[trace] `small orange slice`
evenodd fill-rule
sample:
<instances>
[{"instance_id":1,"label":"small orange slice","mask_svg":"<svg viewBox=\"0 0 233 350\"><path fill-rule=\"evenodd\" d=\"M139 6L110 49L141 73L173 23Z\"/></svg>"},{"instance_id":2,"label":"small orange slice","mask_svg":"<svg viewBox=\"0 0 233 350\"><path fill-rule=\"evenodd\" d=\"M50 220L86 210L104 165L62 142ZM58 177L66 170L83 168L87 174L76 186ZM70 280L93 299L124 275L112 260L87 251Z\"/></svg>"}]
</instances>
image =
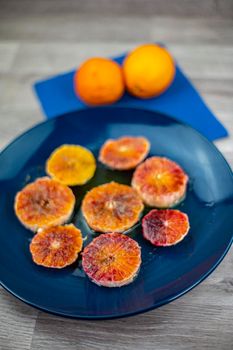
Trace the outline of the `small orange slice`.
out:
<instances>
[{"instance_id":1,"label":"small orange slice","mask_svg":"<svg viewBox=\"0 0 233 350\"><path fill-rule=\"evenodd\" d=\"M75 202L75 198L71 189L67 186L63 185L58 182L47 177L43 177L38 179L34 182L27 185L21 191L17 193L15 200L15 212L18 218L23 225L32 231L36 231L40 228L44 228L50 226L63 224L68 221L73 211Z\"/></svg>"},{"instance_id":2,"label":"small orange slice","mask_svg":"<svg viewBox=\"0 0 233 350\"><path fill-rule=\"evenodd\" d=\"M148 140L143 137L138 137L126 136L114 140L110 139L105 142L100 151L99 160L104 164L113 169L122 170L126 170L134 168L142 161L144 160L148 153L150 148L150 144Z\"/></svg>"},{"instance_id":3,"label":"small orange slice","mask_svg":"<svg viewBox=\"0 0 233 350\"><path fill-rule=\"evenodd\" d=\"M136 276L139 270L141 262L141 250L137 242L125 235L117 233L111 233L107 234L103 234L93 240L84 250L82 254L82 265L85 272L91 280L93 282L101 286L110 287L119 287L131 283Z\"/></svg>"},{"instance_id":4,"label":"small orange slice","mask_svg":"<svg viewBox=\"0 0 233 350\"><path fill-rule=\"evenodd\" d=\"M188 176L178 164L166 158L158 157L151 157L144 162L138 166L133 175L132 182L132 186L137 190L146 205L159 208L164 208L171 207L177 204L184 198L186 190L188 180Z\"/></svg>"},{"instance_id":5,"label":"small orange slice","mask_svg":"<svg viewBox=\"0 0 233 350\"><path fill-rule=\"evenodd\" d=\"M100 232L123 232L130 228L138 221L143 208L143 204L141 199L136 190L135 190L129 186L111 182L94 188L84 196L82 207L82 212L89 226L93 229Z\"/></svg>"},{"instance_id":6,"label":"small orange slice","mask_svg":"<svg viewBox=\"0 0 233 350\"><path fill-rule=\"evenodd\" d=\"M159 210L153 209L143 218L142 222L143 234L144 238L150 241L153 245L158 246L169 246L174 245L181 241L187 234L190 228L188 216L184 213L178 210L167 209L163 210Z\"/></svg>"},{"instance_id":7,"label":"small orange slice","mask_svg":"<svg viewBox=\"0 0 233 350\"><path fill-rule=\"evenodd\" d=\"M81 250L82 246L82 235L80 230L76 228L73 224L62 226L55 226L44 229L39 231L33 238L30 245L30 251L32 255L33 260L36 264L41 265L45 267L56 268L62 268L71 264L78 258L78 254Z\"/></svg>"},{"instance_id":8,"label":"small orange slice","mask_svg":"<svg viewBox=\"0 0 233 350\"><path fill-rule=\"evenodd\" d=\"M47 174L61 183L69 186L82 185L89 181L93 176L95 172L96 168L96 163L95 158L91 151L81 146L77 145L63 145L54 150L54 151L50 156L46 164L46 170Z\"/></svg>"}]
</instances>

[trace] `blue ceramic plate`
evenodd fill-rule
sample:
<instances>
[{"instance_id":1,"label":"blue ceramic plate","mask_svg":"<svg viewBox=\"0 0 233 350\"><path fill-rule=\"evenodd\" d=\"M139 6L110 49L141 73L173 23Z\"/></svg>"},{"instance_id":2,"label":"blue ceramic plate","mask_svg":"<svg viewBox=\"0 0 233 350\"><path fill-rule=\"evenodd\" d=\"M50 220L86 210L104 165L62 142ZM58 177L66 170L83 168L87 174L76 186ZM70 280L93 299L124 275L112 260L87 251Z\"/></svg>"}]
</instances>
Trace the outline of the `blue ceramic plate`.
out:
<instances>
[{"instance_id":1,"label":"blue ceramic plate","mask_svg":"<svg viewBox=\"0 0 233 350\"><path fill-rule=\"evenodd\" d=\"M123 108L114 108L87 109L44 122L26 132L7 147L0 155L0 202L1 222L0 243L0 278L2 285L16 297L37 308L60 315L76 318L101 319L128 316L149 310L170 302L194 287L210 274L223 258L230 247L232 241L233 215L233 177L230 168L215 146L191 128L162 115L144 110ZM53 150L63 143L80 144L92 150L97 157L99 149L105 139L128 135L143 135L151 141L151 155L166 156L179 163L189 175L190 181L186 198L178 207L189 215L191 226L190 232L180 244L167 248L155 248L142 238L140 224L130 231L129 235L138 241L142 248L142 267L136 280L128 286L110 289L93 284L83 273L80 260L63 270L47 269L34 264L29 253L29 244L33 234L24 228L17 219L13 211L14 196L25 184L44 174L45 161ZM85 245L95 236L88 228L80 212L80 203L85 192L94 186L114 180L123 183L130 184L132 172L110 171L99 164L94 178L85 186L73 188L77 201L73 222L83 231L83 235L88 236Z\"/></svg>"}]
</instances>

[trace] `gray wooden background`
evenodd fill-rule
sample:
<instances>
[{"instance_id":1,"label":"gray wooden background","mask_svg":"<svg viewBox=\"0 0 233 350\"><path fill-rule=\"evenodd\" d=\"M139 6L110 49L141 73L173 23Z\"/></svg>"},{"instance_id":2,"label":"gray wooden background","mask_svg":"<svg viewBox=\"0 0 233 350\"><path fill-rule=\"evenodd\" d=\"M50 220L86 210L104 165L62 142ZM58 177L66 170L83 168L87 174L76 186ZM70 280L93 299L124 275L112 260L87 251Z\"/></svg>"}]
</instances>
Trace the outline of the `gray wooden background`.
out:
<instances>
[{"instance_id":1,"label":"gray wooden background","mask_svg":"<svg viewBox=\"0 0 233 350\"><path fill-rule=\"evenodd\" d=\"M93 55L115 55L131 48L138 44L158 40L166 43L187 74L197 87L208 104L232 134L233 126L233 0L227 0L141 0L82 0L39 0L35 1L23 0L0 0L0 147L3 147L18 134L44 118L30 86L35 80L76 67L83 59ZM34 309L20 302L0 287L0 350L36 350L45 349L68 350L117 349L125 350L138 349L176 350L187 349L205 349L228 350L233 348L233 281L232 277L233 253L232 249L222 263L209 278L192 291L176 301L159 309L131 318L99 322L71 320L52 316ZM214 142L233 167L233 136Z\"/></svg>"}]
</instances>

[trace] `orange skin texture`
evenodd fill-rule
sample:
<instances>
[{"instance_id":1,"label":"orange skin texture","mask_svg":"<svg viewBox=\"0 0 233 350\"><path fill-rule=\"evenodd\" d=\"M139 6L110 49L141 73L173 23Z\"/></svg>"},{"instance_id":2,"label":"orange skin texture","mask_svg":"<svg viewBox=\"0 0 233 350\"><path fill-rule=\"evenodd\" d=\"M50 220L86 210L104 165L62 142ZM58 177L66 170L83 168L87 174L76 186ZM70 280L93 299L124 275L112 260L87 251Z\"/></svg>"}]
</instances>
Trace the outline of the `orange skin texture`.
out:
<instances>
[{"instance_id":1,"label":"orange skin texture","mask_svg":"<svg viewBox=\"0 0 233 350\"><path fill-rule=\"evenodd\" d=\"M145 204L152 207L163 208L172 207L178 203L184 198L186 191L188 179L188 176L178 164L166 158L160 157L153 157L149 158L137 167L133 175L132 182L132 186L137 190Z\"/></svg>"},{"instance_id":2,"label":"orange skin texture","mask_svg":"<svg viewBox=\"0 0 233 350\"><path fill-rule=\"evenodd\" d=\"M180 242L187 235L190 228L188 216L184 213L178 210L169 209L161 210L153 209L143 218L142 222L143 234L144 238L150 241L153 245L158 246L169 246L174 245Z\"/></svg>"},{"instance_id":3,"label":"orange skin texture","mask_svg":"<svg viewBox=\"0 0 233 350\"><path fill-rule=\"evenodd\" d=\"M139 137L125 136L118 139L113 140L111 139L107 140L101 148L99 156L99 160L110 168L120 170L128 170L136 167L139 163L143 161L148 154L149 153L150 145L149 141L143 137Z\"/></svg>"},{"instance_id":4,"label":"orange skin texture","mask_svg":"<svg viewBox=\"0 0 233 350\"><path fill-rule=\"evenodd\" d=\"M58 182L47 177L43 177L36 180L36 181L25 186L21 191L17 193L15 200L15 213L22 224L27 228L33 231L36 231L40 228L45 228L49 226L58 225L62 224L69 219L73 211L75 202L75 198L71 189L66 186L61 184Z\"/></svg>"},{"instance_id":5,"label":"orange skin texture","mask_svg":"<svg viewBox=\"0 0 233 350\"><path fill-rule=\"evenodd\" d=\"M78 255L82 248L82 235L80 230L76 228L73 224L62 226L54 226L44 229L40 230L33 238L30 244L30 252L31 252L33 261L37 264L45 267L56 268L62 268L71 264L77 259Z\"/></svg>"},{"instance_id":6,"label":"orange skin texture","mask_svg":"<svg viewBox=\"0 0 233 350\"><path fill-rule=\"evenodd\" d=\"M155 44L147 44L138 47L130 53L128 55L125 59L123 65L123 69L126 86L129 93L140 98L151 98L162 94L171 84L174 79L176 69L175 68L175 64L173 58L167 50Z\"/></svg>"},{"instance_id":7,"label":"orange skin texture","mask_svg":"<svg viewBox=\"0 0 233 350\"><path fill-rule=\"evenodd\" d=\"M92 281L93 282L101 286L110 287L119 287L130 283L133 281L139 270L141 262L141 250L137 242L125 235L117 233L111 233L107 234L103 234L94 239L84 250L82 254L82 265L85 272Z\"/></svg>"},{"instance_id":8,"label":"orange skin texture","mask_svg":"<svg viewBox=\"0 0 233 350\"><path fill-rule=\"evenodd\" d=\"M89 191L85 196L82 203L82 212L88 224L93 230L106 233L109 232L124 232L138 222L141 213L144 207L141 199L137 192L133 188L129 186L112 182L98 186Z\"/></svg>"},{"instance_id":9,"label":"orange skin texture","mask_svg":"<svg viewBox=\"0 0 233 350\"><path fill-rule=\"evenodd\" d=\"M115 62L109 59L96 57L98 58L91 58L84 62L76 72L74 78L74 91L80 98L83 102L89 105L103 105L110 104L115 102L121 98L124 92L125 88L122 70L120 66Z\"/></svg>"},{"instance_id":10,"label":"orange skin texture","mask_svg":"<svg viewBox=\"0 0 233 350\"><path fill-rule=\"evenodd\" d=\"M50 156L46 163L46 172L53 178L59 182L69 186L82 185L89 181L94 175L96 168L96 163L95 158L91 151L79 145L62 145L54 150Z\"/></svg>"}]
</instances>

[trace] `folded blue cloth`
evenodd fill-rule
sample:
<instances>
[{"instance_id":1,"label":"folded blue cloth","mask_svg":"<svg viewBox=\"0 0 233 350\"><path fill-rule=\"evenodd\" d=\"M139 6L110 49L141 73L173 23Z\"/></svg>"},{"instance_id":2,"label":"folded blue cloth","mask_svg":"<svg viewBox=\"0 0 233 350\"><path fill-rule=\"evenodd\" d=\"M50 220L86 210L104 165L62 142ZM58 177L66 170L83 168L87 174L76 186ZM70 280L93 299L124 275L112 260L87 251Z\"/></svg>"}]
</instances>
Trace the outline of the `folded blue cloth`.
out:
<instances>
[{"instance_id":1,"label":"folded blue cloth","mask_svg":"<svg viewBox=\"0 0 233 350\"><path fill-rule=\"evenodd\" d=\"M137 107L155 111L165 114L190 125L211 140L227 136L227 131L221 123L216 118L204 102L196 90L177 64L176 67L176 75L174 81L167 91L158 97L144 100L133 97L126 93L121 100L115 104L123 107ZM43 110L47 117L50 118L89 107L82 103L75 94L73 88L73 78L75 70L45 80L36 82L34 88L39 99ZM117 63L121 64L125 56L121 56L114 59Z\"/></svg>"}]
</instances>

